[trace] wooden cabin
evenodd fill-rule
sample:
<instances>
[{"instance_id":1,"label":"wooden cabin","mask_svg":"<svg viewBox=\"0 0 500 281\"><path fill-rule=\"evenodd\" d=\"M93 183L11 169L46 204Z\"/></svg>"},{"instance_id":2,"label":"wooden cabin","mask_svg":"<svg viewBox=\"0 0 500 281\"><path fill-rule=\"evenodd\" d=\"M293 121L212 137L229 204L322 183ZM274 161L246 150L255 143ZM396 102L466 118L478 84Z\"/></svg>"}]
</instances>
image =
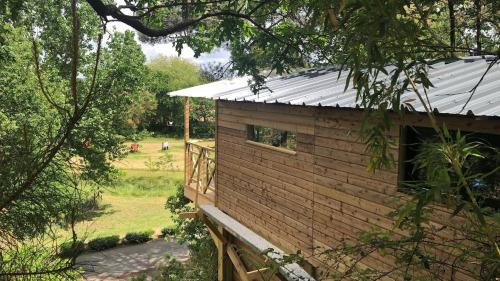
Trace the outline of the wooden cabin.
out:
<instances>
[{"instance_id":1,"label":"wooden cabin","mask_svg":"<svg viewBox=\"0 0 500 281\"><path fill-rule=\"evenodd\" d=\"M274 246L278 260L280 252L291 253L299 250L307 257L305 263L289 265L293 274L282 268L279 279L297 280L296 275L313 281L322 263L314 257L315 249L334 247L343 239L355 240L357 232L375 227L391 230L394 222L386 216L395 206L387 200L400 193L398 183L406 177L410 168L405 160L412 156L408 144L418 142L418 136L406 126L412 126L424 132L430 125L425 114L410 114L404 125L394 118L395 126L389 134L395 145L391 148L396 161L394 168L372 173L366 169L370 159L358 134L363 116L363 110L356 102L354 89L344 90L346 72L339 77L336 68L325 68L272 78L267 83L268 89L255 94L251 91L245 78L216 82L175 92L171 95L184 96L188 105L189 97L202 97L216 100L216 148L211 150L186 141L186 174L185 195L197 204L206 220L219 247L219 280L259 280L255 263L246 260L258 260L258 252ZM429 93L430 102L440 121L445 121L448 128L481 134L500 148L500 65L493 66L469 102L470 91L479 80L489 65L484 59L438 63L430 69L430 77L435 86ZM391 267L392 260L374 253L362 261L366 267L382 268ZM454 273L444 273L447 279L453 274L454 280L476 280L474 275L457 269ZM436 211L435 219L436 225L449 219L450 211L442 208ZM255 254L244 257L236 255L234 248L245 249ZM416 111L424 110L415 102Z\"/></svg>"}]
</instances>

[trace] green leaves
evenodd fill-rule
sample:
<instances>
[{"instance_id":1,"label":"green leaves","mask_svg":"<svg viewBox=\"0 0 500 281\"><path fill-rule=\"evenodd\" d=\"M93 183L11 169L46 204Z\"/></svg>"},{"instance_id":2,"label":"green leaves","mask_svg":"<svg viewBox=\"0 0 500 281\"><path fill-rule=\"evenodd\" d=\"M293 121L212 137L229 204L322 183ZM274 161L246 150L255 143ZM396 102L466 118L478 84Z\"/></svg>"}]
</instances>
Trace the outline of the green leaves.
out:
<instances>
[{"instance_id":1,"label":"green leaves","mask_svg":"<svg viewBox=\"0 0 500 281\"><path fill-rule=\"evenodd\" d=\"M47 270L48 279L63 280L65 275L69 276L75 271L71 263L61 263L52 251L55 244L47 243L57 239L53 234L53 228L69 228L77 222L92 215L93 211L88 203L99 190L99 184L112 180L115 171L109 161L123 156L121 130L127 121L125 113L132 100L142 90L145 58L131 31L124 34L114 34L102 52L101 62L94 77L98 26L98 20L86 4L79 5L80 29L78 30L80 47L77 72L76 91L70 91L72 56L71 39L74 31L71 27L70 1L25 1L19 17L9 19L0 29L3 42L0 52L6 50L7 56L0 55L0 180L0 220L2 253L27 253L17 260L3 261L0 272L3 277L22 270ZM30 260L38 256L36 266L30 267ZM31 247L38 250L35 255L29 251ZM76 99L78 111L73 110ZM95 87L91 87L95 79Z\"/></svg>"}]
</instances>

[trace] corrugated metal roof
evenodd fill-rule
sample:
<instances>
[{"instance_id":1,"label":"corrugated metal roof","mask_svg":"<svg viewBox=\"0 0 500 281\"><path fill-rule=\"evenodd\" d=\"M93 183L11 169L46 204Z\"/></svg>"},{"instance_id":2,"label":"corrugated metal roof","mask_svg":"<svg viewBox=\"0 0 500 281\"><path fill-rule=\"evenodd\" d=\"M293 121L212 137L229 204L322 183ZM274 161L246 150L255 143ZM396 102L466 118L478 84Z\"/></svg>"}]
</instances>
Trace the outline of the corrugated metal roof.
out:
<instances>
[{"instance_id":1,"label":"corrugated metal roof","mask_svg":"<svg viewBox=\"0 0 500 281\"><path fill-rule=\"evenodd\" d=\"M338 70L331 68L323 69L313 69L284 76L273 77L265 83L268 88L253 94L249 86L250 77L243 77L206 84L170 93L173 96L179 96L202 97L212 99L269 103L278 103L294 105L319 106L350 108L361 107L356 100L356 90L351 87L345 92L344 88L348 71L344 71L338 78ZM500 116L500 64L495 64L486 75L466 107L462 110L470 96L470 91L482 77L489 65L485 59L476 59L469 62L463 60L447 63L442 62L431 65L429 72L429 77L434 86L428 93L429 99L433 109L441 113L452 114L473 114L477 116ZM417 100L411 103L417 111L424 111L423 107ZM414 96L413 92L408 92L400 100L411 100Z\"/></svg>"}]
</instances>

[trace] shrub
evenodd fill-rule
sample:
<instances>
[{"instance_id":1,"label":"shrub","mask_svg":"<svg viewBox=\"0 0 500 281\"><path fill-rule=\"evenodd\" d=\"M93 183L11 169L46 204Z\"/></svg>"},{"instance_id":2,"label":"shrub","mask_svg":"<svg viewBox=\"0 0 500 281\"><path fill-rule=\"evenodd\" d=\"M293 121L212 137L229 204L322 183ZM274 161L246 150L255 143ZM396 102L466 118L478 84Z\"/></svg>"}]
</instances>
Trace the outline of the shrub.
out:
<instances>
[{"instance_id":1,"label":"shrub","mask_svg":"<svg viewBox=\"0 0 500 281\"><path fill-rule=\"evenodd\" d=\"M132 278L131 281L147 281L148 279L147 280L147 275L143 273L137 276Z\"/></svg>"},{"instance_id":2,"label":"shrub","mask_svg":"<svg viewBox=\"0 0 500 281\"><path fill-rule=\"evenodd\" d=\"M153 231L145 231L143 232L131 232L126 234L125 239L127 243L134 244L144 243L152 239L151 237L153 233Z\"/></svg>"},{"instance_id":3,"label":"shrub","mask_svg":"<svg viewBox=\"0 0 500 281\"><path fill-rule=\"evenodd\" d=\"M164 227L161 231L162 236L165 237L171 236L175 235L175 228L170 226L166 227Z\"/></svg>"},{"instance_id":4,"label":"shrub","mask_svg":"<svg viewBox=\"0 0 500 281\"><path fill-rule=\"evenodd\" d=\"M93 239L88 242L88 245L89 249L96 251L100 251L115 247L119 244L120 239L118 235L114 235L112 236L102 237Z\"/></svg>"},{"instance_id":5,"label":"shrub","mask_svg":"<svg viewBox=\"0 0 500 281\"><path fill-rule=\"evenodd\" d=\"M85 249L85 245L83 241L79 240L75 241L73 241L65 242L60 245L59 256L62 258L68 259L71 258L76 257L83 253Z\"/></svg>"},{"instance_id":6,"label":"shrub","mask_svg":"<svg viewBox=\"0 0 500 281\"><path fill-rule=\"evenodd\" d=\"M201 279L190 279L185 277L192 277L190 276L186 276L187 272L186 266L182 263L168 255L166 257L166 261L165 265L160 266L157 271L159 273L156 280L161 281L173 281L194 280L203 280Z\"/></svg>"},{"instance_id":7,"label":"shrub","mask_svg":"<svg viewBox=\"0 0 500 281\"><path fill-rule=\"evenodd\" d=\"M176 224L176 237L182 243L186 244L189 250L189 260L185 265L171 260L167 262L165 267L160 269L161 278L157 280L162 281L194 280L201 281L208 281L217 280L217 254L216 247L207 229L202 220L198 219L190 220L183 220L178 218L179 214L186 211L193 211L192 207L190 207L189 202L184 196L182 186L178 185L176 194L168 199L166 206L174 215L174 221Z\"/></svg>"}]
</instances>

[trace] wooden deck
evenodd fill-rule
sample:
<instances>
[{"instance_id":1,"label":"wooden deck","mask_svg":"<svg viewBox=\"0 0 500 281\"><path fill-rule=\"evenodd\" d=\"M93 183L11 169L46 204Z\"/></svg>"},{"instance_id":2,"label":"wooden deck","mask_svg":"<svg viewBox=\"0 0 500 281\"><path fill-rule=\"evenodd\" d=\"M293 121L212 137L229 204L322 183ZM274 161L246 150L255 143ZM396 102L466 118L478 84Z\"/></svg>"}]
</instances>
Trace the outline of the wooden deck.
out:
<instances>
[{"instance_id":1,"label":"wooden deck","mask_svg":"<svg viewBox=\"0 0 500 281\"><path fill-rule=\"evenodd\" d=\"M215 194L214 190L210 189L207 189L206 193L200 192L198 192L198 197L196 200L196 183L191 183L191 185L185 185L184 188L184 196L193 202L198 202L198 205L214 205L215 199Z\"/></svg>"}]
</instances>

